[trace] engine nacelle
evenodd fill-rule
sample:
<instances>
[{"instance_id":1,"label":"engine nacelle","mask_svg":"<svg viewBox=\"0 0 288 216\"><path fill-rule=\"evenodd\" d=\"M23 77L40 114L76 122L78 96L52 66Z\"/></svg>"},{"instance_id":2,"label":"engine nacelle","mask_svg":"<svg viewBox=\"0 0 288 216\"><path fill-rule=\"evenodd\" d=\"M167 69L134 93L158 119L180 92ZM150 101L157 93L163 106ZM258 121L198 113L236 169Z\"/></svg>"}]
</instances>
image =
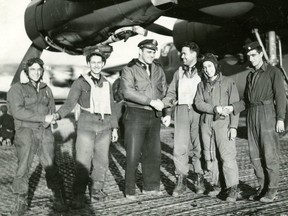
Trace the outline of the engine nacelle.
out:
<instances>
[{"instance_id":1,"label":"engine nacelle","mask_svg":"<svg viewBox=\"0 0 288 216\"><path fill-rule=\"evenodd\" d=\"M244 37L238 37L244 33L239 32L236 28L230 27L223 27L215 25L195 22L191 22L179 20L175 24L173 30L173 38L175 46L180 51L183 44L187 41L194 41L199 45L201 53L209 52L213 52L219 55L230 53L232 54L238 51L239 53L239 48L243 47L244 42L242 41Z\"/></svg>"}]
</instances>

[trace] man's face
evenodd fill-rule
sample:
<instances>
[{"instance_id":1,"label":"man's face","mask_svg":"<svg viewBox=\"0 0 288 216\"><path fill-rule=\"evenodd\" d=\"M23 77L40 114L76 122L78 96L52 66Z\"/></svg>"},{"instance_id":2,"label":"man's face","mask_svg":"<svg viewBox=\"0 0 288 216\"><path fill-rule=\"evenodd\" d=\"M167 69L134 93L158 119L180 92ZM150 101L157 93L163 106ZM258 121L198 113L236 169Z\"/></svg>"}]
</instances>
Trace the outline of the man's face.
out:
<instances>
[{"instance_id":1,"label":"man's face","mask_svg":"<svg viewBox=\"0 0 288 216\"><path fill-rule=\"evenodd\" d=\"M35 63L29 67L28 68L28 75L29 79L35 82L38 82L42 76L43 72L43 68L41 68L41 66L37 63Z\"/></svg>"},{"instance_id":2,"label":"man's face","mask_svg":"<svg viewBox=\"0 0 288 216\"><path fill-rule=\"evenodd\" d=\"M155 55L156 51L151 49L146 48L142 48L141 50L140 48L139 55L140 53L139 57L139 60L147 64L151 64L154 60L155 59Z\"/></svg>"},{"instance_id":3,"label":"man's face","mask_svg":"<svg viewBox=\"0 0 288 216\"><path fill-rule=\"evenodd\" d=\"M101 57L96 55L95 55L91 57L89 62L88 63L89 66L92 73L96 75L96 74L100 74L101 71L104 66L104 62L103 62Z\"/></svg>"},{"instance_id":4,"label":"man's face","mask_svg":"<svg viewBox=\"0 0 288 216\"><path fill-rule=\"evenodd\" d=\"M184 64L184 65L188 65L189 66L194 65L197 61L197 53L194 51L189 49L191 48L187 47L182 47L181 54L181 58Z\"/></svg>"},{"instance_id":5,"label":"man's face","mask_svg":"<svg viewBox=\"0 0 288 216\"><path fill-rule=\"evenodd\" d=\"M214 77L216 73L216 70L214 64L210 61L206 61L204 62L203 63L203 67L205 75L209 78L209 79Z\"/></svg>"},{"instance_id":6,"label":"man's face","mask_svg":"<svg viewBox=\"0 0 288 216\"><path fill-rule=\"evenodd\" d=\"M253 67L256 67L254 68L258 69L262 66L263 62L263 52L258 53L256 49L252 50L247 53L247 56Z\"/></svg>"}]
</instances>

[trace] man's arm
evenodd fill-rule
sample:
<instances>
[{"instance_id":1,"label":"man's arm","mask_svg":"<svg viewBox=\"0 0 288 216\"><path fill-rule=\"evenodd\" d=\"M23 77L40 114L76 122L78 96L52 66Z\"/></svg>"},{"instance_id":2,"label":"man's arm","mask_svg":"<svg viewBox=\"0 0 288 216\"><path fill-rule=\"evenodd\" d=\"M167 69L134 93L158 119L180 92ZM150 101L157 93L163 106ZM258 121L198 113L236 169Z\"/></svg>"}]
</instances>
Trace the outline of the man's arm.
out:
<instances>
[{"instance_id":1,"label":"man's arm","mask_svg":"<svg viewBox=\"0 0 288 216\"><path fill-rule=\"evenodd\" d=\"M197 87L197 90L194 101L196 108L200 111L204 113L213 114L214 114L214 109L213 105L210 104L205 102L203 93L204 91L203 82L200 82Z\"/></svg>"},{"instance_id":2,"label":"man's arm","mask_svg":"<svg viewBox=\"0 0 288 216\"><path fill-rule=\"evenodd\" d=\"M237 87L234 81L232 80L231 84L230 85L230 90L229 94L230 92L229 99L229 104L232 104L239 101L239 95ZM238 126L239 117L239 113L235 115L236 114L231 113L230 116L230 128L235 128L235 130Z\"/></svg>"},{"instance_id":3,"label":"man's arm","mask_svg":"<svg viewBox=\"0 0 288 216\"><path fill-rule=\"evenodd\" d=\"M281 133L285 131L285 127L284 122L286 110L286 97L284 84L284 80L282 76L281 71L277 68L275 68L275 70L273 80L273 87L274 97L276 104L276 118L277 120L276 125L276 129L275 127L276 132Z\"/></svg>"},{"instance_id":4,"label":"man's arm","mask_svg":"<svg viewBox=\"0 0 288 216\"><path fill-rule=\"evenodd\" d=\"M80 79L76 80L75 80L72 85L67 98L65 101L65 103L59 108L57 112L59 116L59 118L63 118L64 117L72 111L76 105L81 94L81 86L79 80Z\"/></svg>"}]
</instances>

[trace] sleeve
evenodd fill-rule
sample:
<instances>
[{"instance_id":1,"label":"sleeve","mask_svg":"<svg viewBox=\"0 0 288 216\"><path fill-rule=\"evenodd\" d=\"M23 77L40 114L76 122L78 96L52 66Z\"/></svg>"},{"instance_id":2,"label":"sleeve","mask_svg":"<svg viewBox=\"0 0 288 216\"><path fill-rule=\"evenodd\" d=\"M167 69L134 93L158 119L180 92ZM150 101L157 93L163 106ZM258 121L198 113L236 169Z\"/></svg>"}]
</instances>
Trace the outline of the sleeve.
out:
<instances>
[{"instance_id":1,"label":"sleeve","mask_svg":"<svg viewBox=\"0 0 288 216\"><path fill-rule=\"evenodd\" d=\"M283 120L285 119L286 107L286 97L284 84L284 80L280 70L279 69L274 67L275 69L273 75L273 81L272 86L273 84L274 99L276 103L276 116L277 120Z\"/></svg>"},{"instance_id":2,"label":"sleeve","mask_svg":"<svg viewBox=\"0 0 288 216\"><path fill-rule=\"evenodd\" d=\"M119 126L118 127L117 113L115 104L113 94L112 87L110 83L109 84L110 92L110 96L111 112L112 112L111 117L111 127L114 128L118 128Z\"/></svg>"},{"instance_id":3,"label":"sleeve","mask_svg":"<svg viewBox=\"0 0 288 216\"><path fill-rule=\"evenodd\" d=\"M171 115L171 114L173 111L174 110L177 99L177 83L179 78L178 71L176 71L173 76L173 78L168 88L166 96L162 99L162 103L163 102L165 106L164 112L165 114L163 115Z\"/></svg>"},{"instance_id":4,"label":"sleeve","mask_svg":"<svg viewBox=\"0 0 288 216\"><path fill-rule=\"evenodd\" d=\"M14 118L15 119L23 121L32 122L38 122L43 123L45 120L45 115L37 113L31 110L25 108L25 106L22 87L20 83L17 83L11 87L7 94L7 102L11 113Z\"/></svg>"},{"instance_id":5,"label":"sleeve","mask_svg":"<svg viewBox=\"0 0 288 216\"><path fill-rule=\"evenodd\" d=\"M72 85L67 98L65 101L65 103L61 106L57 112L60 116L62 118L64 117L72 111L76 105L78 101L81 94L81 86L79 80L79 79L75 81L74 82Z\"/></svg>"},{"instance_id":6,"label":"sleeve","mask_svg":"<svg viewBox=\"0 0 288 216\"><path fill-rule=\"evenodd\" d=\"M246 110L249 103L248 94L248 77L247 75L246 82L246 83L244 91L244 98L238 101L231 103L229 104L233 106L233 114L236 115L245 110L245 108Z\"/></svg>"},{"instance_id":7,"label":"sleeve","mask_svg":"<svg viewBox=\"0 0 288 216\"><path fill-rule=\"evenodd\" d=\"M51 115L53 112L54 114L56 110L55 106L55 102L53 94L50 88L48 87L47 86L47 90L49 93L49 97L50 95L49 99L50 97L49 106L48 104Z\"/></svg>"},{"instance_id":8,"label":"sleeve","mask_svg":"<svg viewBox=\"0 0 288 216\"><path fill-rule=\"evenodd\" d=\"M120 84L122 89L124 98L128 101L144 105L150 105L151 99L152 98L150 98L136 90L135 85L135 76L133 73L133 68L127 66L123 68L121 80Z\"/></svg>"},{"instance_id":9,"label":"sleeve","mask_svg":"<svg viewBox=\"0 0 288 216\"><path fill-rule=\"evenodd\" d=\"M162 67L160 68L161 70L162 78L161 83L163 91L162 93L163 95L162 99L163 98L164 98L167 92L168 88L166 77L166 76Z\"/></svg>"},{"instance_id":10,"label":"sleeve","mask_svg":"<svg viewBox=\"0 0 288 216\"><path fill-rule=\"evenodd\" d=\"M229 104L233 104L234 102L238 102L239 100L239 95L237 87L234 81L234 80L231 79L229 87ZM235 115L236 114L232 113L230 115L230 128L237 128L238 126L239 117L239 113Z\"/></svg>"},{"instance_id":11,"label":"sleeve","mask_svg":"<svg viewBox=\"0 0 288 216\"><path fill-rule=\"evenodd\" d=\"M203 82L200 82L197 87L197 90L194 101L195 103L196 108L201 112L210 114L214 114L214 109L213 105L210 104L205 102L204 97L204 86Z\"/></svg>"},{"instance_id":12,"label":"sleeve","mask_svg":"<svg viewBox=\"0 0 288 216\"><path fill-rule=\"evenodd\" d=\"M166 105L164 106L170 107L168 106L173 106L173 105L177 98L176 99L177 94L176 89L177 91L176 87L178 79L178 74L179 73L175 72L172 80L168 88L167 94L166 95L162 100L162 102Z\"/></svg>"}]
</instances>

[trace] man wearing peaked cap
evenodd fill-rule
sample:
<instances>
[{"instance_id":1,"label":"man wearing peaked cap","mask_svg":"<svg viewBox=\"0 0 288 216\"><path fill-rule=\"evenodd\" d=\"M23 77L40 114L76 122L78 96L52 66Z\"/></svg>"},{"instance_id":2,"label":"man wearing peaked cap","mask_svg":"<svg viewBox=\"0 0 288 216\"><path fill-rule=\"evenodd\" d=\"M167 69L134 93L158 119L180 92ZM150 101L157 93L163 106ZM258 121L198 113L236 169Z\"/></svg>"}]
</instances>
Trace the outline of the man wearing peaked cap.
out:
<instances>
[{"instance_id":1,"label":"man wearing peaked cap","mask_svg":"<svg viewBox=\"0 0 288 216\"><path fill-rule=\"evenodd\" d=\"M142 41L138 44L139 49L140 48L144 48L151 49L155 51L159 50L158 49L157 46L158 46L158 42L154 39L146 39Z\"/></svg>"},{"instance_id":2,"label":"man wearing peaked cap","mask_svg":"<svg viewBox=\"0 0 288 216\"><path fill-rule=\"evenodd\" d=\"M251 42L243 46L244 50L245 48L246 53L247 53L252 50L256 49L260 49L258 48L262 49L262 48L258 41L253 41L255 42Z\"/></svg>"},{"instance_id":3,"label":"man wearing peaked cap","mask_svg":"<svg viewBox=\"0 0 288 216\"><path fill-rule=\"evenodd\" d=\"M244 99L238 102L232 104L232 109L235 114L247 109L247 129L250 157L259 185L258 192L250 197L251 200L256 199L262 202L272 202L276 198L279 182L279 134L285 131L284 121L285 117L286 102L285 97L284 81L281 72L278 68L267 63L263 58L263 51L258 42L252 42L244 46L246 51L248 60L251 62L253 68L247 76Z\"/></svg>"},{"instance_id":4,"label":"man wearing peaked cap","mask_svg":"<svg viewBox=\"0 0 288 216\"><path fill-rule=\"evenodd\" d=\"M132 59L123 69L120 84L127 107L123 116L124 121L125 131L124 140L126 148L126 153L125 186L125 194L127 199L135 199L136 191L136 171L141 157L143 176L143 193L151 195L161 195L160 186L160 168L161 156L160 133L161 120L160 115L164 105L161 100L165 95L167 87L165 75L161 66L154 61L158 43L157 40L149 39L143 41L138 44L139 50L139 54L138 58Z\"/></svg>"},{"instance_id":5,"label":"man wearing peaked cap","mask_svg":"<svg viewBox=\"0 0 288 216\"><path fill-rule=\"evenodd\" d=\"M56 120L63 118L68 115L78 103L81 109L77 127L77 138L75 146L76 152L76 165L75 178L72 187L72 198L71 207L75 209L85 208L85 193L88 186L89 179L92 179L91 194L90 198L99 201L107 199L108 195L104 191L104 187L109 166L109 148L111 141L116 142L118 138L118 124L113 95L110 83L101 73L106 61L105 54L99 50L94 50L86 55L86 62L90 69L88 73L82 75L73 82L67 98L65 102L54 115Z\"/></svg>"}]
</instances>

